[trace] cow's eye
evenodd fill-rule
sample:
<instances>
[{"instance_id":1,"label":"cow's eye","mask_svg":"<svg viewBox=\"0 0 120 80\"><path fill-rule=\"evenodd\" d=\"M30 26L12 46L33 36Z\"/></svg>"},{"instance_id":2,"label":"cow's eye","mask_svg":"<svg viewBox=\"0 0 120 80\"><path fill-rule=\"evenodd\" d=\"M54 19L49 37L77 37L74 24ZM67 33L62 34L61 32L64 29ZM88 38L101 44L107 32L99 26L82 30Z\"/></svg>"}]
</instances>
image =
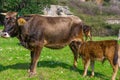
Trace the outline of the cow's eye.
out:
<instances>
[{"instance_id":1,"label":"cow's eye","mask_svg":"<svg viewBox=\"0 0 120 80\"><path fill-rule=\"evenodd\" d=\"M8 19L7 17L6 20Z\"/></svg>"},{"instance_id":2,"label":"cow's eye","mask_svg":"<svg viewBox=\"0 0 120 80\"><path fill-rule=\"evenodd\" d=\"M7 20L9 20L9 18L4 18Z\"/></svg>"}]
</instances>

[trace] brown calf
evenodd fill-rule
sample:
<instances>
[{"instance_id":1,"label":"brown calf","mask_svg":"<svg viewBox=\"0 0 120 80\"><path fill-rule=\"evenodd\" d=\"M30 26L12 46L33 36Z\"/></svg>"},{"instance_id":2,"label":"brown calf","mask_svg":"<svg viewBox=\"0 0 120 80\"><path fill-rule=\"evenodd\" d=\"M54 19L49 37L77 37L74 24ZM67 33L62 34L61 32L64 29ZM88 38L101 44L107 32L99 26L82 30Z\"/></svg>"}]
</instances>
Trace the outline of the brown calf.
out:
<instances>
[{"instance_id":1,"label":"brown calf","mask_svg":"<svg viewBox=\"0 0 120 80\"><path fill-rule=\"evenodd\" d=\"M84 67L84 72L83 76L86 76L87 74L87 70L89 65L91 65L91 67L92 71L91 76L94 76L94 66L95 60L99 60L103 62L106 60L108 60L110 63L113 69L113 71L112 80L116 80L115 79L118 69L118 62L120 59L120 52L118 56L118 53L119 51L118 46L119 48L117 41L118 40L106 40L104 41L90 41L82 43L73 41L71 44L73 48L74 49L78 52L76 53L79 53L79 56L81 56L83 61ZM120 62L119 63L120 65Z\"/></svg>"}]
</instances>

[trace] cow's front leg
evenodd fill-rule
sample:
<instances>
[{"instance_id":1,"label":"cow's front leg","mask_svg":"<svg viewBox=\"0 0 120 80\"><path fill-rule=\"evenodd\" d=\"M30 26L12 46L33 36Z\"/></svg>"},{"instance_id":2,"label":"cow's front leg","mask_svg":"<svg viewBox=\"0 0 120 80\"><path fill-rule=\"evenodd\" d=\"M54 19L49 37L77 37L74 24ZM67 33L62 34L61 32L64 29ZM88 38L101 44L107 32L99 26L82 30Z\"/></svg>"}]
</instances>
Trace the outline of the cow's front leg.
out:
<instances>
[{"instance_id":1,"label":"cow's front leg","mask_svg":"<svg viewBox=\"0 0 120 80\"><path fill-rule=\"evenodd\" d=\"M31 60L32 63L33 60L34 50L33 52L32 50L30 54ZM30 69L32 64L31 62L30 64L30 68L29 66L28 72L30 72Z\"/></svg>"},{"instance_id":2,"label":"cow's front leg","mask_svg":"<svg viewBox=\"0 0 120 80\"><path fill-rule=\"evenodd\" d=\"M32 51L31 52L31 58L30 69L29 73L31 74L28 76L32 77L31 76L36 74L36 68L39 57L42 49L42 47L37 47Z\"/></svg>"}]
</instances>

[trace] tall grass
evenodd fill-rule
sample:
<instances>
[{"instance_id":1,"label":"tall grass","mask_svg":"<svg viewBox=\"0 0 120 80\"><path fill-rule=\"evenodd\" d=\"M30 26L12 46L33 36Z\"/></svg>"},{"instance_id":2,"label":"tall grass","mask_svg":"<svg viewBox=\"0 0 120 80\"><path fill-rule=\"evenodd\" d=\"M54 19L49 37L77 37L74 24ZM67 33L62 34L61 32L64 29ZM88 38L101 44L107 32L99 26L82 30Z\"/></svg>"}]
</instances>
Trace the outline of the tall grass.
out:
<instances>
[{"instance_id":1,"label":"tall grass","mask_svg":"<svg viewBox=\"0 0 120 80\"><path fill-rule=\"evenodd\" d=\"M35 76L31 78L28 77L28 73L27 70L29 66L30 60L30 51L26 49L19 45L18 46L19 41L15 38L11 38L7 39L0 38L0 80L109 80L111 77L112 73L112 69L110 65L107 60L103 65L101 62L96 61L95 68L95 77L92 77L91 79L90 75L91 69L89 68L88 72L88 76L84 77L82 77L83 71L83 65L81 59L78 60L78 66L76 70L74 70L72 69L73 61L73 55L69 47L68 46L62 49L56 50L49 49L47 48L43 48L37 67L37 72L36 76ZM97 40L113 39L117 39L117 37L95 37L92 39ZM120 70L117 75L117 79L115 80L119 80L118 79L120 75Z\"/></svg>"}]
</instances>

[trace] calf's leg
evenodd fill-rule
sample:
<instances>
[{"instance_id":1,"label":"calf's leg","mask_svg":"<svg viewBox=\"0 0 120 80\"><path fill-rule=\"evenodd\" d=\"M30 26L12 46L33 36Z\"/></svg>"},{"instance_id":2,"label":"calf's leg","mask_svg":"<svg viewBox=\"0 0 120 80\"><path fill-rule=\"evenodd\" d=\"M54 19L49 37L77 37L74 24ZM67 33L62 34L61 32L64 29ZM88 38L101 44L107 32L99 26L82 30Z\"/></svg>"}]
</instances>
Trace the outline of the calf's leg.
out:
<instances>
[{"instance_id":1,"label":"calf's leg","mask_svg":"<svg viewBox=\"0 0 120 80\"><path fill-rule=\"evenodd\" d=\"M113 68L112 80L115 80L118 70L118 64L112 66Z\"/></svg>"},{"instance_id":2,"label":"calf's leg","mask_svg":"<svg viewBox=\"0 0 120 80\"><path fill-rule=\"evenodd\" d=\"M94 63L96 62L92 61L91 60L91 64L90 62L92 72L91 73L91 77L95 76L94 75Z\"/></svg>"},{"instance_id":3,"label":"calf's leg","mask_svg":"<svg viewBox=\"0 0 120 80\"><path fill-rule=\"evenodd\" d=\"M115 80L118 70L118 64L116 64L114 65L112 60L110 59L109 58L110 64L111 64L113 69L112 80Z\"/></svg>"},{"instance_id":4,"label":"calf's leg","mask_svg":"<svg viewBox=\"0 0 120 80\"><path fill-rule=\"evenodd\" d=\"M85 59L84 61L83 59L84 69L83 77L87 75L87 71L90 64L90 60L89 59Z\"/></svg>"}]
</instances>

